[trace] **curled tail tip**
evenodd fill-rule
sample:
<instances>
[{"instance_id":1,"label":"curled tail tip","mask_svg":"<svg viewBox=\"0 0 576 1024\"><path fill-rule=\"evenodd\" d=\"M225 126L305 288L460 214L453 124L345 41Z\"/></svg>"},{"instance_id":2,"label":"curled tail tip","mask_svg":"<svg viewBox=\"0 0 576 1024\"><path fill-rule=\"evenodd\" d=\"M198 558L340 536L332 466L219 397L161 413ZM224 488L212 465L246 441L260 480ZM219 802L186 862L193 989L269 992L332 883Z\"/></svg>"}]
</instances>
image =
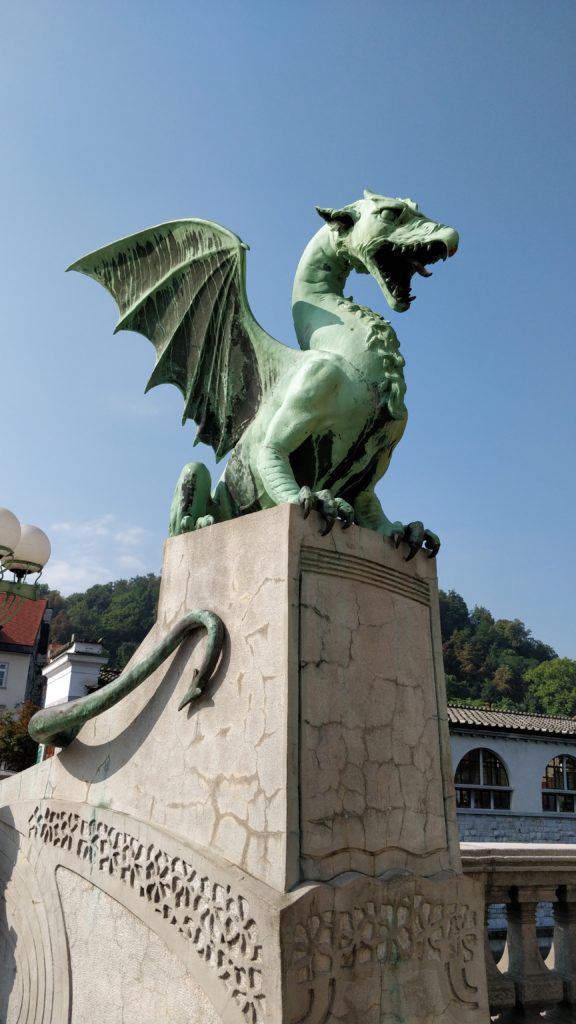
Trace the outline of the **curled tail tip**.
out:
<instances>
[{"instance_id":1,"label":"curled tail tip","mask_svg":"<svg viewBox=\"0 0 576 1024\"><path fill-rule=\"evenodd\" d=\"M187 693L178 706L178 710L181 711L182 710L195 699L201 696L203 691L200 688L196 687L192 690L187 692Z\"/></svg>"}]
</instances>

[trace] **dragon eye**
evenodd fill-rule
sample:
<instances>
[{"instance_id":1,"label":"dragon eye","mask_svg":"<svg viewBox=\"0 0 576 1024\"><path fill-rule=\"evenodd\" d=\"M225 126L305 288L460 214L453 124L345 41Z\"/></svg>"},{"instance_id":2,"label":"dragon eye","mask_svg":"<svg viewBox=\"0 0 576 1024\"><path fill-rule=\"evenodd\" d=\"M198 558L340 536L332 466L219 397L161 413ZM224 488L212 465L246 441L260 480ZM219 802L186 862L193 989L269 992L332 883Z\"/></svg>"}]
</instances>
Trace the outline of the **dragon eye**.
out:
<instances>
[{"instance_id":1,"label":"dragon eye","mask_svg":"<svg viewBox=\"0 0 576 1024\"><path fill-rule=\"evenodd\" d=\"M386 223L393 223L397 221L400 217L403 212L401 208L385 208L379 211L379 216L382 221Z\"/></svg>"}]
</instances>

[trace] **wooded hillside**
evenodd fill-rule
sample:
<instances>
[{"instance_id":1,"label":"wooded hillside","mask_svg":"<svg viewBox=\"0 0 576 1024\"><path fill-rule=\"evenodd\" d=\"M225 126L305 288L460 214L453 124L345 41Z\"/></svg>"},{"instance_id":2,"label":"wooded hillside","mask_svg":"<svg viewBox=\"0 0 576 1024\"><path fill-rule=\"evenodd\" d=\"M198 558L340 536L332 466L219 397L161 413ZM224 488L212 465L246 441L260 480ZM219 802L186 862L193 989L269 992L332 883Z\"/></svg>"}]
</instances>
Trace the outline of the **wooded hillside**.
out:
<instances>
[{"instance_id":1,"label":"wooded hillside","mask_svg":"<svg viewBox=\"0 0 576 1024\"><path fill-rule=\"evenodd\" d=\"M109 654L111 667L123 668L155 622L160 582L160 578L152 574L127 580L120 580L91 587L84 593L76 593L66 597L46 586L42 587L42 596L47 597L54 612L51 627L51 642L67 643L74 633L78 639L89 641L100 640Z\"/></svg>"},{"instance_id":2,"label":"wooded hillside","mask_svg":"<svg viewBox=\"0 0 576 1024\"><path fill-rule=\"evenodd\" d=\"M518 618L495 620L488 609L478 606L470 610L463 599L456 591L439 592L444 657L449 700L496 704L502 708L522 708L551 714L576 715L576 661L558 657L549 645L532 637L530 630ZM73 634L84 640L101 640L110 656L110 666L123 668L155 621L160 579L150 574L91 587L85 592L65 597L44 585L41 595L47 597L54 612L51 634L52 641L67 643Z\"/></svg>"},{"instance_id":3,"label":"wooded hillside","mask_svg":"<svg viewBox=\"0 0 576 1024\"><path fill-rule=\"evenodd\" d=\"M454 591L440 592L440 607L444 660L449 700L486 704L491 703L510 710L521 708L547 714L576 715L576 661L558 657L550 646L532 637L530 631L520 619L495 619L486 607L476 606L470 612L462 596Z\"/></svg>"}]
</instances>

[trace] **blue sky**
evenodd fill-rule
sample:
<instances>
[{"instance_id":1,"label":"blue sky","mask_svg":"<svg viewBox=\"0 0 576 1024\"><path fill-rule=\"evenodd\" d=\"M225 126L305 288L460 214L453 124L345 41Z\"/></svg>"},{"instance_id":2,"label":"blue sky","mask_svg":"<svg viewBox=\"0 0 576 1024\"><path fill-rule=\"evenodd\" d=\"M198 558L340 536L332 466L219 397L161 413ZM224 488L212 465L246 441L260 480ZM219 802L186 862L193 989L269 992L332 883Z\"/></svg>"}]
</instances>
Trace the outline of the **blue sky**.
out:
<instances>
[{"instance_id":1,"label":"blue sky","mask_svg":"<svg viewBox=\"0 0 576 1024\"><path fill-rule=\"evenodd\" d=\"M0 166L0 296L3 337L3 505L47 530L54 546L45 580L66 593L108 580L160 569L171 491L182 465L192 457L193 424L181 428L181 395L169 386L142 394L155 359L152 345L136 334L111 335L117 314L111 298L95 283L63 269L86 252L147 226L173 218L195 216L223 223L249 243L248 292L256 317L273 336L293 344L290 302L292 279L300 253L320 223L313 207L342 205L359 197L363 188L415 199L427 214L460 230L461 250L428 281L417 279L417 301L407 314L390 314L374 281L352 276L347 291L392 319L407 362L409 425L379 492L391 519L423 519L444 541L438 564L440 583L501 617L518 617L562 655L576 657L574 614L575 402L576 363L571 280L574 244L576 5L570 0L415 0L399 2L211 2L40 2L4 0L0 44L3 156Z\"/></svg>"}]
</instances>

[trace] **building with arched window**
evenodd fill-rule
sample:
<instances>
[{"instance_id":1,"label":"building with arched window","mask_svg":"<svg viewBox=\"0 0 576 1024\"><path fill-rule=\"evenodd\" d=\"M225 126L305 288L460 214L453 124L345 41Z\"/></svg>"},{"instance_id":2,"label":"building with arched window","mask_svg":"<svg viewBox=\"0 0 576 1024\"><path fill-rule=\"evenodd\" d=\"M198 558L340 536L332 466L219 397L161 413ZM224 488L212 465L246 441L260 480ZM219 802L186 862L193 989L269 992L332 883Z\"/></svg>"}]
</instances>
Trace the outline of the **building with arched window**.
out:
<instances>
[{"instance_id":1,"label":"building with arched window","mask_svg":"<svg viewBox=\"0 0 576 1024\"><path fill-rule=\"evenodd\" d=\"M576 843L576 719L450 705L448 709L459 829L462 841L493 842Z\"/></svg>"},{"instance_id":2,"label":"building with arched window","mask_svg":"<svg viewBox=\"0 0 576 1024\"><path fill-rule=\"evenodd\" d=\"M576 795L576 758L570 755L562 754L553 758L546 766L542 780L542 809L547 812L566 813L574 813L576 809L575 799Z\"/></svg>"},{"instance_id":3,"label":"building with arched window","mask_svg":"<svg viewBox=\"0 0 576 1024\"><path fill-rule=\"evenodd\" d=\"M458 808L490 810L510 810L511 790L507 771L501 759L490 748L476 747L464 754L458 764L455 775L456 803Z\"/></svg>"}]
</instances>

